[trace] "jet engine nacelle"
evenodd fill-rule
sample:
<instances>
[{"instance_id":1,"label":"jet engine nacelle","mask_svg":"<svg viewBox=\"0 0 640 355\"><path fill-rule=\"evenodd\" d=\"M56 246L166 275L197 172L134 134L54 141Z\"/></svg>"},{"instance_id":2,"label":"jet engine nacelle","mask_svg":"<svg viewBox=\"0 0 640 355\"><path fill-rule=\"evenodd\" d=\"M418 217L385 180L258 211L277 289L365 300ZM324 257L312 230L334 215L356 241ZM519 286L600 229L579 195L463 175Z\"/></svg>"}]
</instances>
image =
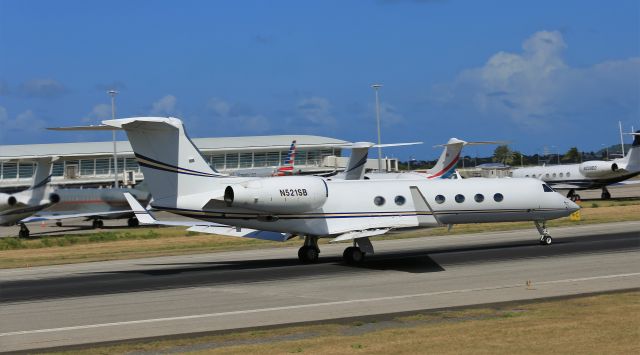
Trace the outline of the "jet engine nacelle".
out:
<instances>
[{"instance_id":1,"label":"jet engine nacelle","mask_svg":"<svg viewBox=\"0 0 640 355\"><path fill-rule=\"evenodd\" d=\"M262 211L275 213L302 212L310 211L320 207L326 202L328 195L328 189L326 184L322 178L309 176L292 176L290 177L276 177L253 180L240 184L227 186L224 195L224 200L227 206L232 207L245 208Z\"/></svg>"},{"instance_id":2,"label":"jet engine nacelle","mask_svg":"<svg viewBox=\"0 0 640 355\"><path fill-rule=\"evenodd\" d=\"M17 202L17 200L14 196L5 194L0 194L0 208L10 207L14 206Z\"/></svg>"},{"instance_id":3,"label":"jet engine nacelle","mask_svg":"<svg viewBox=\"0 0 640 355\"><path fill-rule=\"evenodd\" d=\"M579 170L582 174L587 177L600 177L605 176L613 172L616 172L619 168L617 164L613 162L599 161L590 161L579 164Z\"/></svg>"}]
</instances>

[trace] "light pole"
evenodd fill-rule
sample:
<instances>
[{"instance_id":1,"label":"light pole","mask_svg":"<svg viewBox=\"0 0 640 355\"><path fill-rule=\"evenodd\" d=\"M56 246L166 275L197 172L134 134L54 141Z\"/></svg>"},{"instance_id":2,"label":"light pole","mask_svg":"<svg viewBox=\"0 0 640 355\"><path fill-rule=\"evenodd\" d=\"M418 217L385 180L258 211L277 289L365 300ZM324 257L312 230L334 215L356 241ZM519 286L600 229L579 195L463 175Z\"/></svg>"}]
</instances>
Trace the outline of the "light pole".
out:
<instances>
[{"instance_id":1,"label":"light pole","mask_svg":"<svg viewBox=\"0 0 640 355\"><path fill-rule=\"evenodd\" d=\"M112 130L113 147L114 177L114 187L117 188L119 187L118 174L117 151L116 144L116 130ZM112 115L112 119L115 119L115 96L119 93L115 90L111 90L107 92L111 97Z\"/></svg>"},{"instance_id":2,"label":"light pole","mask_svg":"<svg viewBox=\"0 0 640 355\"><path fill-rule=\"evenodd\" d=\"M378 89L383 86L380 84L374 84L370 86L374 89L375 93L376 111L377 126L378 148L378 163L379 171L382 171L382 158L381 160L382 154L381 140L380 123L379 100Z\"/></svg>"}]
</instances>

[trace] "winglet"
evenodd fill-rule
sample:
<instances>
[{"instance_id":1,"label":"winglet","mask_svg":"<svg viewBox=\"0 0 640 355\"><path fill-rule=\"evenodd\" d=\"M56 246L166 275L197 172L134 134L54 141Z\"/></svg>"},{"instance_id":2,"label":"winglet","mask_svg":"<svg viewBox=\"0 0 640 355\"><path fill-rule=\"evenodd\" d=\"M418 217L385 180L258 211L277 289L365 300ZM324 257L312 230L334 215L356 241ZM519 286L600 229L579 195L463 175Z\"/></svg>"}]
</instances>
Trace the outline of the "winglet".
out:
<instances>
[{"instance_id":1,"label":"winglet","mask_svg":"<svg viewBox=\"0 0 640 355\"><path fill-rule=\"evenodd\" d=\"M131 193L125 191L124 195L131 208L139 222L143 224L156 224L157 220L133 197Z\"/></svg>"}]
</instances>

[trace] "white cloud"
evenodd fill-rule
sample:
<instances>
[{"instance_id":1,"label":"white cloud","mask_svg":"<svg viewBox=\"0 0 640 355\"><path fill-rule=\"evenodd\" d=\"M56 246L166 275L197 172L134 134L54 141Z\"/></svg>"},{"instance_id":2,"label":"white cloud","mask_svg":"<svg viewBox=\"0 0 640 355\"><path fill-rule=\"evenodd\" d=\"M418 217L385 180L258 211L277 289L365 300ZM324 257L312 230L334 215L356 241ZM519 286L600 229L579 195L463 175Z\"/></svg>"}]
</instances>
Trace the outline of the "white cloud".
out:
<instances>
[{"instance_id":1,"label":"white cloud","mask_svg":"<svg viewBox=\"0 0 640 355\"><path fill-rule=\"evenodd\" d=\"M271 126L268 118L259 114L255 114L248 108L237 104L233 104L216 97L208 99L206 106L216 120L221 123L220 127L232 127L232 129L238 132L263 133L269 130Z\"/></svg>"},{"instance_id":2,"label":"white cloud","mask_svg":"<svg viewBox=\"0 0 640 355\"><path fill-rule=\"evenodd\" d=\"M568 121L580 119L580 115L593 114L594 110L604 110L603 102L610 106L633 108L636 104L640 79L640 58L604 62L585 68L572 68L563 60L563 51L568 47L559 31L539 31L523 42L522 53L499 52L490 57L483 67L462 71L452 83L436 86L432 99L444 105L467 107L481 114L498 119L506 119L524 126L548 125L559 120Z\"/></svg>"},{"instance_id":3,"label":"white cloud","mask_svg":"<svg viewBox=\"0 0 640 355\"><path fill-rule=\"evenodd\" d=\"M29 97L46 98L53 98L58 97L66 93L67 89L63 85L57 81L53 79L46 78L44 79L36 79L30 80L22 84L20 88L21 92L25 95Z\"/></svg>"},{"instance_id":4,"label":"white cloud","mask_svg":"<svg viewBox=\"0 0 640 355\"><path fill-rule=\"evenodd\" d=\"M112 117L111 106L107 104L97 104L92 110L86 117L82 119L83 122L90 123L98 123L103 120L109 119Z\"/></svg>"},{"instance_id":5,"label":"white cloud","mask_svg":"<svg viewBox=\"0 0 640 355\"><path fill-rule=\"evenodd\" d=\"M0 106L0 128L0 141L3 141L7 136L13 132L18 132L22 135L32 136L42 133L46 122L40 119L29 109L19 114L14 118L10 117L7 110L4 107Z\"/></svg>"},{"instance_id":6,"label":"white cloud","mask_svg":"<svg viewBox=\"0 0 640 355\"><path fill-rule=\"evenodd\" d=\"M177 98L172 95L166 95L158 100L152 104L152 108L149 114L156 116L164 116L171 115L176 113L176 108Z\"/></svg>"},{"instance_id":7,"label":"white cloud","mask_svg":"<svg viewBox=\"0 0 640 355\"><path fill-rule=\"evenodd\" d=\"M336 123L336 120L331 113L331 104L326 98L318 97L302 98L296 106L297 115L304 120L311 123L319 125L332 125Z\"/></svg>"}]
</instances>

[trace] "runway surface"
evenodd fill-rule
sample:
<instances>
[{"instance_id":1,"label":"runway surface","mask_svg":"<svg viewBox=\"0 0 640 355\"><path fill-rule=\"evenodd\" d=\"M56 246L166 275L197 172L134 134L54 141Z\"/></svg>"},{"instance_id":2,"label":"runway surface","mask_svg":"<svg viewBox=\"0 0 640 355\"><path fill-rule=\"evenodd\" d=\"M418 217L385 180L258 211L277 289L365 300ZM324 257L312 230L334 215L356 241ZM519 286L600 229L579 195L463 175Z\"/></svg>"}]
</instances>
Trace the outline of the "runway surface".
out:
<instances>
[{"instance_id":1,"label":"runway surface","mask_svg":"<svg viewBox=\"0 0 640 355\"><path fill-rule=\"evenodd\" d=\"M0 349L8 351L127 339L261 326L516 300L635 288L640 287L640 221L553 229L554 245L538 246L535 229L519 231L382 241L373 241L377 251L362 267L351 267L342 263L341 254L346 244L323 246L320 264L300 265L296 259L296 249L288 248L218 253L7 270L0 270ZM526 286L527 279L533 283L531 287Z\"/></svg>"}]
</instances>

